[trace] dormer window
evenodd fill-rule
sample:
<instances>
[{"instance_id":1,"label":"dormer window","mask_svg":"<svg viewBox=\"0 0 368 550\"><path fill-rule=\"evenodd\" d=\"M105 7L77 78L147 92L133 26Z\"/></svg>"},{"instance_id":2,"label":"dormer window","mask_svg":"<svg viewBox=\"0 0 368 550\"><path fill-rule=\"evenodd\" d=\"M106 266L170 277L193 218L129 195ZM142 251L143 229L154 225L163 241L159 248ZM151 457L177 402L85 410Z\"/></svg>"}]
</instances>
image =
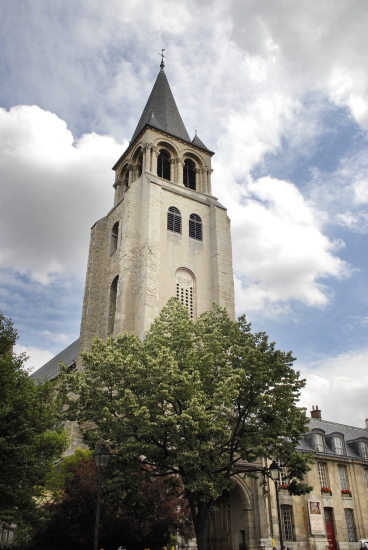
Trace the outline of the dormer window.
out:
<instances>
[{"instance_id":1,"label":"dormer window","mask_svg":"<svg viewBox=\"0 0 368 550\"><path fill-rule=\"evenodd\" d=\"M314 433L314 441L315 447L318 452L324 452L325 450L324 439L322 435L318 433Z\"/></svg>"},{"instance_id":2,"label":"dormer window","mask_svg":"<svg viewBox=\"0 0 368 550\"><path fill-rule=\"evenodd\" d=\"M335 454L339 455L343 455L344 453L344 447L342 438L337 436L334 436L333 439L333 445Z\"/></svg>"},{"instance_id":3,"label":"dormer window","mask_svg":"<svg viewBox=\"0 0 368 550\"><path fill-rule=\"evenodd\" d=\"M368 460L368 443L364 441L360 441L360 453L361 457L367 460Z\"/></svg>"}]
</instances>

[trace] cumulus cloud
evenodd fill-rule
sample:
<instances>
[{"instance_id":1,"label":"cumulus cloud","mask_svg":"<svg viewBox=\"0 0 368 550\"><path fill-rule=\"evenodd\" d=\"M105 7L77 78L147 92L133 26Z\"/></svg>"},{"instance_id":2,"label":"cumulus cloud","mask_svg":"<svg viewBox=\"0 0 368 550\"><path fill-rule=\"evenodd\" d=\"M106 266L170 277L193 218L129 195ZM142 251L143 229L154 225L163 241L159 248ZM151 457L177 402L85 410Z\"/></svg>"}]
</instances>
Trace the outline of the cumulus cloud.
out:
<instances>
[{"instance_id":1,"label":"cumulus cloud","mask_svg":"<svg viewBox=\"0 0 368 550\"><path fill-rule=\"evenodd\" d=\"M302 390L301 405L306 407L310 412L312 404L318 405L322 412L322 419L334 421L355 426L365 427L364 421L368 414L367 398L368 388L368 378L366 366L368 359L368 347L357 350L328 357L320 361L307 364L297 364L302 376L307 378L306 387Z\"/></svg>"},{"instance_id":2,"label":"cumulus cloud","mask_svg":"<svg viewBox=\"0 0 368 550\"><path fill-rule=\"evenodd\" d=\"M69 271L85 270L89 237L89 228L113 206L112 184L114 179L110 168L128 144L118 145L111 136L101 136L93 133L84 135L75 142L65 123L54 114L44 111L36 106L17 106L8 111L0 108L0 175L2 183L2 201L0 207L0 239L1 245L0 266L13 269L21 273L29 273L34 279L43 283L49 282L53 274Z\"/></svg>"},{"instance_id":3,"label":"cumulus cloud","mask_svg":"<svg viewBox=\"0 0 368 550\"><path fill-rule=\"evenodd\" d=\"M24 352L28 358L25 363L25 367L32 373L54 357L54 354L46 350L31 346L25 346L17 344L14 347L14 353L18 355Z\"/></svg>"}]
</instances>

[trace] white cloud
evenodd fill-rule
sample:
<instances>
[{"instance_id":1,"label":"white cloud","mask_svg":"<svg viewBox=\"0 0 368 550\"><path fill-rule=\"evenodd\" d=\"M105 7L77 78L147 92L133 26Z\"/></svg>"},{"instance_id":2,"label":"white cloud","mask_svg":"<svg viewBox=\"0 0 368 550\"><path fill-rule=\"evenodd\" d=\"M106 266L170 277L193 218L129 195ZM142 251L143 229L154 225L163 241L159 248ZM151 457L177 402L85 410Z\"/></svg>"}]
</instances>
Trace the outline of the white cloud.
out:
<instances>
[{"instance_id":1,"label":"white cloud","mask_svg":"<svg viewBox=\"0 0 368 550\"><path fill-rule=\"evenodd\" d=\"M46 350L31 346L25 346L17 344L14 347L14 353L18 354L25 353L28 359L25 363L25 368L30 369L30 373L33 372L42 366L54 357L54 354Z\"/></svg>"},{"instance_id":2,"label":"white cloud","mask_svg":"<svg viewBox=\"0 0 368 550\"><path fill-rule=\"evenodd\" d=\"M47 330L40 331L39 335L43 336L52 342L59 343L67 343L70 339L70 338L67 334L61 333L54 333L48 330Z\"/></svg>"},{"instance_id":3,"label":"white cloud","mask_svg":"<svg viewBox=\"0 0 368 550\"><path fill-rule=\"evenodd\" d=\"M9 267L21 273L30 273L33 278L43 283L49 282L53 274L68 271L85 271L89 237L89 229L96 220L106 214L113 204L113 191L111 186L114 180L111 167L127 145L118 145L112 137L93 134L84 135L75 143L64 122L52 113L46 112L35 106L18 106L10 110L0 109L0 175L2 183L2 200L0 208L0 240L1 244L0 267Z\"/></svg>"},{"instance_id":4,"label":"white cloud","mask_svg":"<svg viewBox=\"0 0 368 550\"><path fill-rule=\"evenodd\" d=\"M312 405L318 405L321 410L323 419L365 428L364 420L368 415L367 395L368 391L368 377L367 373L368 347L345 353L336 356L332 356L311 364L296 364L297 368L301 370L301 375L307 379L306 387L302 390L301 405L306 407L309 412Z\"/></svg>"},{"instance_id":5,"label":"white cloud","mask_svg":"<svg viewBox=\"0 0 368 550\"><path fill-rule=\"evenodd\" d=\"M296 187L291 183L266 177L249 184L247 188L249 195L244 205L232 205L232 231L234 251L234 265L237 278L243 281L243 287L237 282L237 300L247 311L268 308L268 313L279 313L290 300L298 300L310 306L325 306L328 302L328 290L321 283L321 278L346 276L350 273L347 264L333 254L343 243L330 241L321 231L321 224L311 204L306 201Z\"/></svg>"}]
</instances>

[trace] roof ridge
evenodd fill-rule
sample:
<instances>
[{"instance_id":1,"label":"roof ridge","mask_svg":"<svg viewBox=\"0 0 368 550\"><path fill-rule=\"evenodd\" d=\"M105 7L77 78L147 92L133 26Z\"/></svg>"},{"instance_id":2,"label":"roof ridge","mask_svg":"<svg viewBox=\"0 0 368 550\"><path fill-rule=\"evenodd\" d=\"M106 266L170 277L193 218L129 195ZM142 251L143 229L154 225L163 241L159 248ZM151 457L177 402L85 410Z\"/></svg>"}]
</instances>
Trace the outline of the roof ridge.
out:
<instances>
[{"instance_id":1,"label":"roof ridge","mask_svg":"<svg viewBox=\"0 0 368 550\"><path fill-rule=\"evenodd\" d=\"M330 424L346 427L347 428L351 428L357 430L361 430L367 433L368 431L367 429L359 427L343 424L336 422L320 419L313 418L309 418L309 420L317 421L320 422L324 422Z\"/></svg>"}]
</instances>

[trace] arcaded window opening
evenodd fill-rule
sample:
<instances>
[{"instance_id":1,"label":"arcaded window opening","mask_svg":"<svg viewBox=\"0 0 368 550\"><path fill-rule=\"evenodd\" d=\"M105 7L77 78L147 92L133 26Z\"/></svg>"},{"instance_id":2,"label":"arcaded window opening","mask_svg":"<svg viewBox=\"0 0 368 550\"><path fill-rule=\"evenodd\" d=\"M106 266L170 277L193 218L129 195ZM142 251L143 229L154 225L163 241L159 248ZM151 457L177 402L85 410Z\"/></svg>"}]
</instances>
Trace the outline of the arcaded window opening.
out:
<instances>
[{"instance_id":1,"label":"arcaded window opening","mask_svg":"<svg viewBox=\"0 0 368 550\"><path fill-rule=\"evenodd\" d=\"M110 255L112 255L117 249L118 244L119 226L119 222L115 222L115 223L112 227L111 233L110 244Z\"/></svg>"},{"instance_id":2,"label":"arcaded window opening","mask_svg":"<svg viewBox=\"0 0 368 550\"><path fill-rule=\"evenodd\" d=\"M119 276L116 276L112 282L110 287L109 306L108 319L107 334L109 335L113 334L114 330L117 299L117 296Z\"/></svg>"},{"instance_id":3,"label":"arcaded window opening","mask_svg":"<svg viewBox=\"0 0 368 550\"><path fill-rule=\"evenodd\" d=\"M168 151L164 149L161 149L157 159L157 172L158 176L170 181L171 177L170 166L170 155Z\"/></svg>"},{"instance_id":4,"label":"arcaded window opening","mask_svg":"<svg viewBox=\"0 0 368 550\"><path fill-rule=\"evenodd\" d=\"M167 223L167 229L170 231L181 234L181 214L178 208L172 206L168 208Z\"/></svg>"},{"instance_id":5,"label":"arcaded window opening","mask_svg":"<svg viewBox=\"0 0 368 550\"><path fill-rule=\"evenodd\" d=\"M142 175L143 167L143 153L141 153L138 158L137 165L137 178L138 178Z\"/></svg>"},{"instance_id":6,"label":"arcaded window opening","mask_svg":"<svg viewBox=\"0 0 368 550\"><path fill-rule=\"evenodd\" d=\"M201 241L203 240L202 227L202 221L200 217L196 214L192 214L190 215L189 224L189 236L194 239Z\"/></svg>"},{"instance_id":7,"label":"arcaded window opening","mask_svg":"<svg viewBox=\"0 0 368 550\"><path fill-rule=\"evenodd\" d=\"M183 172L183 180L185 187L189 188L193 190L196 190L196 172L195 165L193 161L189 159L186 159L184 163Z\"/></svg>"}]
</instances>

